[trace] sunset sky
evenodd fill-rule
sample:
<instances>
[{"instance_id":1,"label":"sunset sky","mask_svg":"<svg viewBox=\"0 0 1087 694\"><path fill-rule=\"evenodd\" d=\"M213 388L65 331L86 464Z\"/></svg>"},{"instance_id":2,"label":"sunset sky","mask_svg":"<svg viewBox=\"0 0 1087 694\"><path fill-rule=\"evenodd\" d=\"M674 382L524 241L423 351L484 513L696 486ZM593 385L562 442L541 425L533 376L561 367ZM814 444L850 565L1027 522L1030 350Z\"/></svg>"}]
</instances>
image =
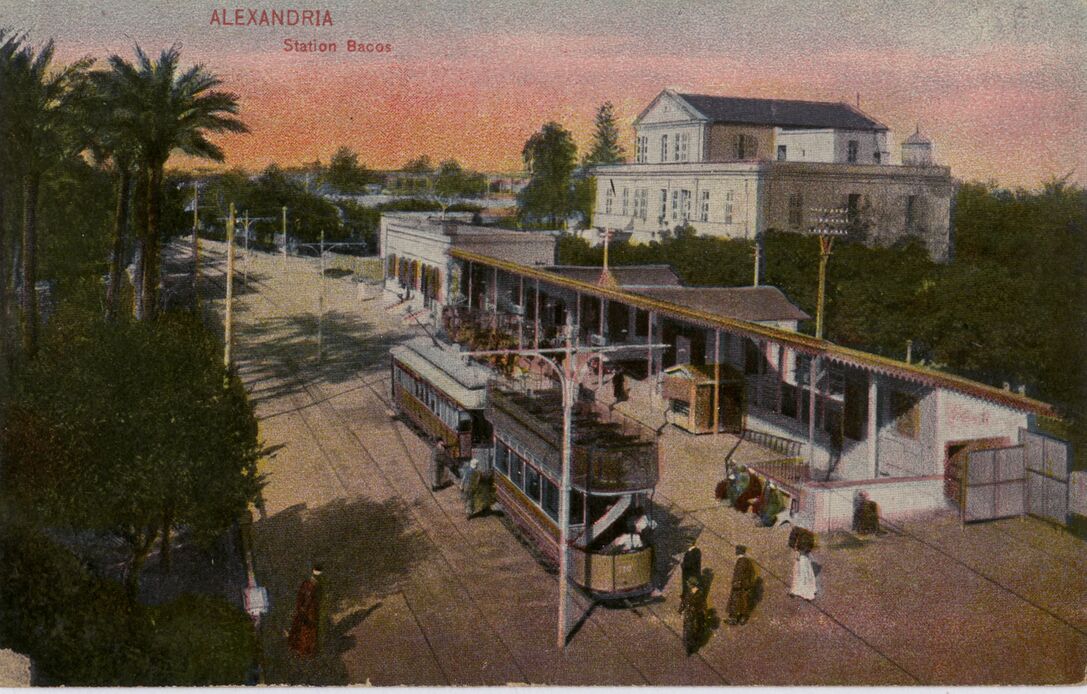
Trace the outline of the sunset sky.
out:
<instances>
[{"instance_id":1,"label":"sunset sky","mask_svg":"<svg viewBox=\"0 0 1087 694\"><path fill-rule=\"evenodd\" d=\"M0 0L0 24L28 30L35 41L55 37L62 60L117 52L130 57L136 43L153 52L180 41L184 63L204 63L238 94L251 135L220 138L230 165L258 169L274 161L286 165L327 158L341 143L352 147L371 168L394 168L424 152L436 161L451 156L478 170L518 170L522 143L544 122L556 119L574 133L580 148L589 138L594 110L606 99L615 103L628 153L631 149L633 117L664 87L710 94L854 102L859 91L862 110L892 127L895 145L919 126L936 144L937 158L962 179L993 179L1007 186L1033 186L1050 176L1070 173L1082 184L1087 152L1087 4L1079 0L920 2L739 2L529 2L520 0L416 3L373 0L230 4L121 0L86 2ZM321 27L212 26L213 9L328 9L335 24ZM284 53L283 40L337 42L335 54ZM347 53L348 39L392 44L392 53Z\"/></svg>"}]
</instances>

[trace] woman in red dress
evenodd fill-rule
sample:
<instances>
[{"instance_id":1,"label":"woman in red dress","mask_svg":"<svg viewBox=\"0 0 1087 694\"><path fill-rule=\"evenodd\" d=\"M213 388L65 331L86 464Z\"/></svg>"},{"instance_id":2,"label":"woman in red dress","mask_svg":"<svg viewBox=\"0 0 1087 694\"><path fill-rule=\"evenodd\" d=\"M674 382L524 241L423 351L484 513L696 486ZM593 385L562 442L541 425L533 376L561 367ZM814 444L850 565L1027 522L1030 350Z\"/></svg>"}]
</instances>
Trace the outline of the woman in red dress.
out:
<instances>
[{"instance_id":1,"label":"woman in red dress","mask_svg":"<svg viewBox=\"0 0 1087 694\"><path fill-rule=\"evenodd\" d=\"M319 637L322 588L320 577L321 567L314 564L311 575L299 586L296 599L296 606L288 636L288 645L292 652L303 657L312 657L316 653Z\"/></svg>"}]
</instances>

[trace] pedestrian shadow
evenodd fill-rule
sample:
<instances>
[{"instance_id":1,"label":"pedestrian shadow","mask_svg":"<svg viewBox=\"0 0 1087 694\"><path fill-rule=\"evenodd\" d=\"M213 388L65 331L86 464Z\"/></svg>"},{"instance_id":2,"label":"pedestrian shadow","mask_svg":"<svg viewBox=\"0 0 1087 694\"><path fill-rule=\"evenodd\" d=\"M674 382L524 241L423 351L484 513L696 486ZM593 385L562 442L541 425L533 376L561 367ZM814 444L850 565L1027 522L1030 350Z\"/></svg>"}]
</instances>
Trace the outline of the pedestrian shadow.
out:
<instances>
[{"instance_id":1,"label":"pedestrian shadow","mask_svg":"<svg viewBox=\"0 0 1087 694\"><path fill-rule=\"evenodd\" d=\"M721 619L716 608L707 597L706 612L700 634L696 637L692 652L696 652L708 643L713 634L718 630L721 624ZM710 596L715 574L711 568L704 568L700 577L700 585L706 596Z\"/></svg>"},{"instance_id":2,"label":"pedestrian shadow","mask_svg":"<svg viewBox=\"0 0 1087 694\"><path fill-rule=\"evenodd\" d=\"M356 646L350 633L380 605L379 596L395 592L401 582L434 551L420 532L410 529L408 509L398 499L379 503L368 499L339 499L311 511L302 503L253 524L253 547L257 580L268 589L272 609L263 618L261 640L268 684L350 685L342 655ZM326 615L324 634L320 632L318 651L313 658L299 658L288 649L284 633L291 625L297 588L309 574L313 563L321 563Z\"/></svg>"}]
</instances>

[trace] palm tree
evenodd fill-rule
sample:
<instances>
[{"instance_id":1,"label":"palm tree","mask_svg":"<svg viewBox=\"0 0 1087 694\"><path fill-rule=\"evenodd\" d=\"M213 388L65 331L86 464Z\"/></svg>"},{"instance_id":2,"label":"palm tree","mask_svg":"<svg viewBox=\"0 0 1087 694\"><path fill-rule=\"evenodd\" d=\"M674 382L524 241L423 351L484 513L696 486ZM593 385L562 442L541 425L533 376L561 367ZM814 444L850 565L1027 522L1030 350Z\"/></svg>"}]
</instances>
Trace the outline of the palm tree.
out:
<instances>
[{"instance_id":1,"label":"palm tree","mask_svg":"<svg viewBox=\"0 0 1087 694\"><path fill-rule=\"evenodd\" d=\"M0 27L0 346L3 350L5 358L5 365L10 368L13 355L9 340L8 319L8 293L7 252L9 248L8 227L8 208L9 194L14 182L15 161L11 154L11 148L8 140L11 104L6 96L9 92L7 84L15 55L22 47L26 35L8 28Z\"/></svg>"},{"instance_id":2,"label":"palm tree","mask_svg":"<svg viewBox=\"0 0 1087 694\"><path fill-rule=\"evenodd\" d=\"M141 268L140 315L146 319L153 319L157 311L161 230L160 225L165 163L174 149L193 156L220 162L225 159L222 150L206 138L209 133L248 132L248 128L234 116L238 113L237 95L216 90L223 82L200 64L179 72L180 47L176 45L162 52L157 60L151 60L137 44L135 65L116 55L110 55L109 61L116 83L119 123L128 132L135 133L139 151L140 179L137 183L138 200L141 207L136 214L141 240Z\"/></svg>"},{"instance_id":3,"label":"palm tree","mask_svg":"<svg viewBox=\"0 0 1087 694\"><path fill-rule=\"evenodd\" d=\"M84 75L93 61L86 58L58 68L53 66L54 44L51 39L36 52L33 47L25 45L12 52L4 71L5 137L9 154L19 167L22 185L22 260L21 267L22 301L21 322L24 353L31 358L37 351L38 313L36 286L37 274L37 216L39 191L42 178L53 166L80 151L83 147L75 133L80 120L78 116L86 95Z\"/></svg>"},{"instance_id":4,"label":"palm tree","mask_svg":"<svg viewBox=\"0 0 1087 694\"><path fill-rule=\"evenodd\" d=\"M93 158L99 165L107 168L117 180L117 193L113 239L106 298L106 320L115 320L118 312L124 267L123 263L128 232L133 183L138 171L137 164L140 154L137 141L138 133L127 130L131 122L125 115L124 94L114 72L110 70L101 70L91 74L95 97L92 110L88 112L88 123L94 127L90 135L90 151Z\"/></svg>"}]
</instances>

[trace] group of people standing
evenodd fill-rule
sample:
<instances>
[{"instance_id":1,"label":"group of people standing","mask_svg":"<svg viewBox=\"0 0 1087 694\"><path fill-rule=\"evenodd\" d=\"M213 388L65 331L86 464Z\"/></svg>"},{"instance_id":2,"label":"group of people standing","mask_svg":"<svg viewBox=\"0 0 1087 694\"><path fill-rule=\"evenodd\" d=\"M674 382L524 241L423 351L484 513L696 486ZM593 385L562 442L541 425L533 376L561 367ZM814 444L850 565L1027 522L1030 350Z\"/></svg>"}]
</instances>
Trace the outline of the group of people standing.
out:
<instances>
[{"instance_id":1,"label":"group of people standing","mask_svg":"<svg viewBox=\"0 0 1087 694\"><path fill-rule=\"evenodd\" d=\"M708 597L710 572L703 573L701 549L693 541L681 560L682 588L679 610L683 615L683 639L688 654L693 654L705 639L712 613ZM736 545L736 561L733 569L727 608L727 621L729 625L742 625L747 623L759 598L762 582L757 564L749 557L745 545ZM815 568L810 554L816 545L815 535L810 530L794 526L789 536L788 545L794 556L789 595L810 601L814 600L818 591Z\"/></svg>"},{"instance_id":2,"label":"group of people standing","mask_svg":"<svg viewBox=\"0 0 1087 694\"><path fill-rule=\"evenodd\" d=\"M730 471L726 478L719 483L715 490L715 499L726 503L743 513L751 512L755 515L759 525L766 527L775 527L790 520L790 511L786 504L787 500L785 496L775 483L771 481L764 485L758 476L750 472L746 467L741 465Z\"/></svg>"}]
</instances>

